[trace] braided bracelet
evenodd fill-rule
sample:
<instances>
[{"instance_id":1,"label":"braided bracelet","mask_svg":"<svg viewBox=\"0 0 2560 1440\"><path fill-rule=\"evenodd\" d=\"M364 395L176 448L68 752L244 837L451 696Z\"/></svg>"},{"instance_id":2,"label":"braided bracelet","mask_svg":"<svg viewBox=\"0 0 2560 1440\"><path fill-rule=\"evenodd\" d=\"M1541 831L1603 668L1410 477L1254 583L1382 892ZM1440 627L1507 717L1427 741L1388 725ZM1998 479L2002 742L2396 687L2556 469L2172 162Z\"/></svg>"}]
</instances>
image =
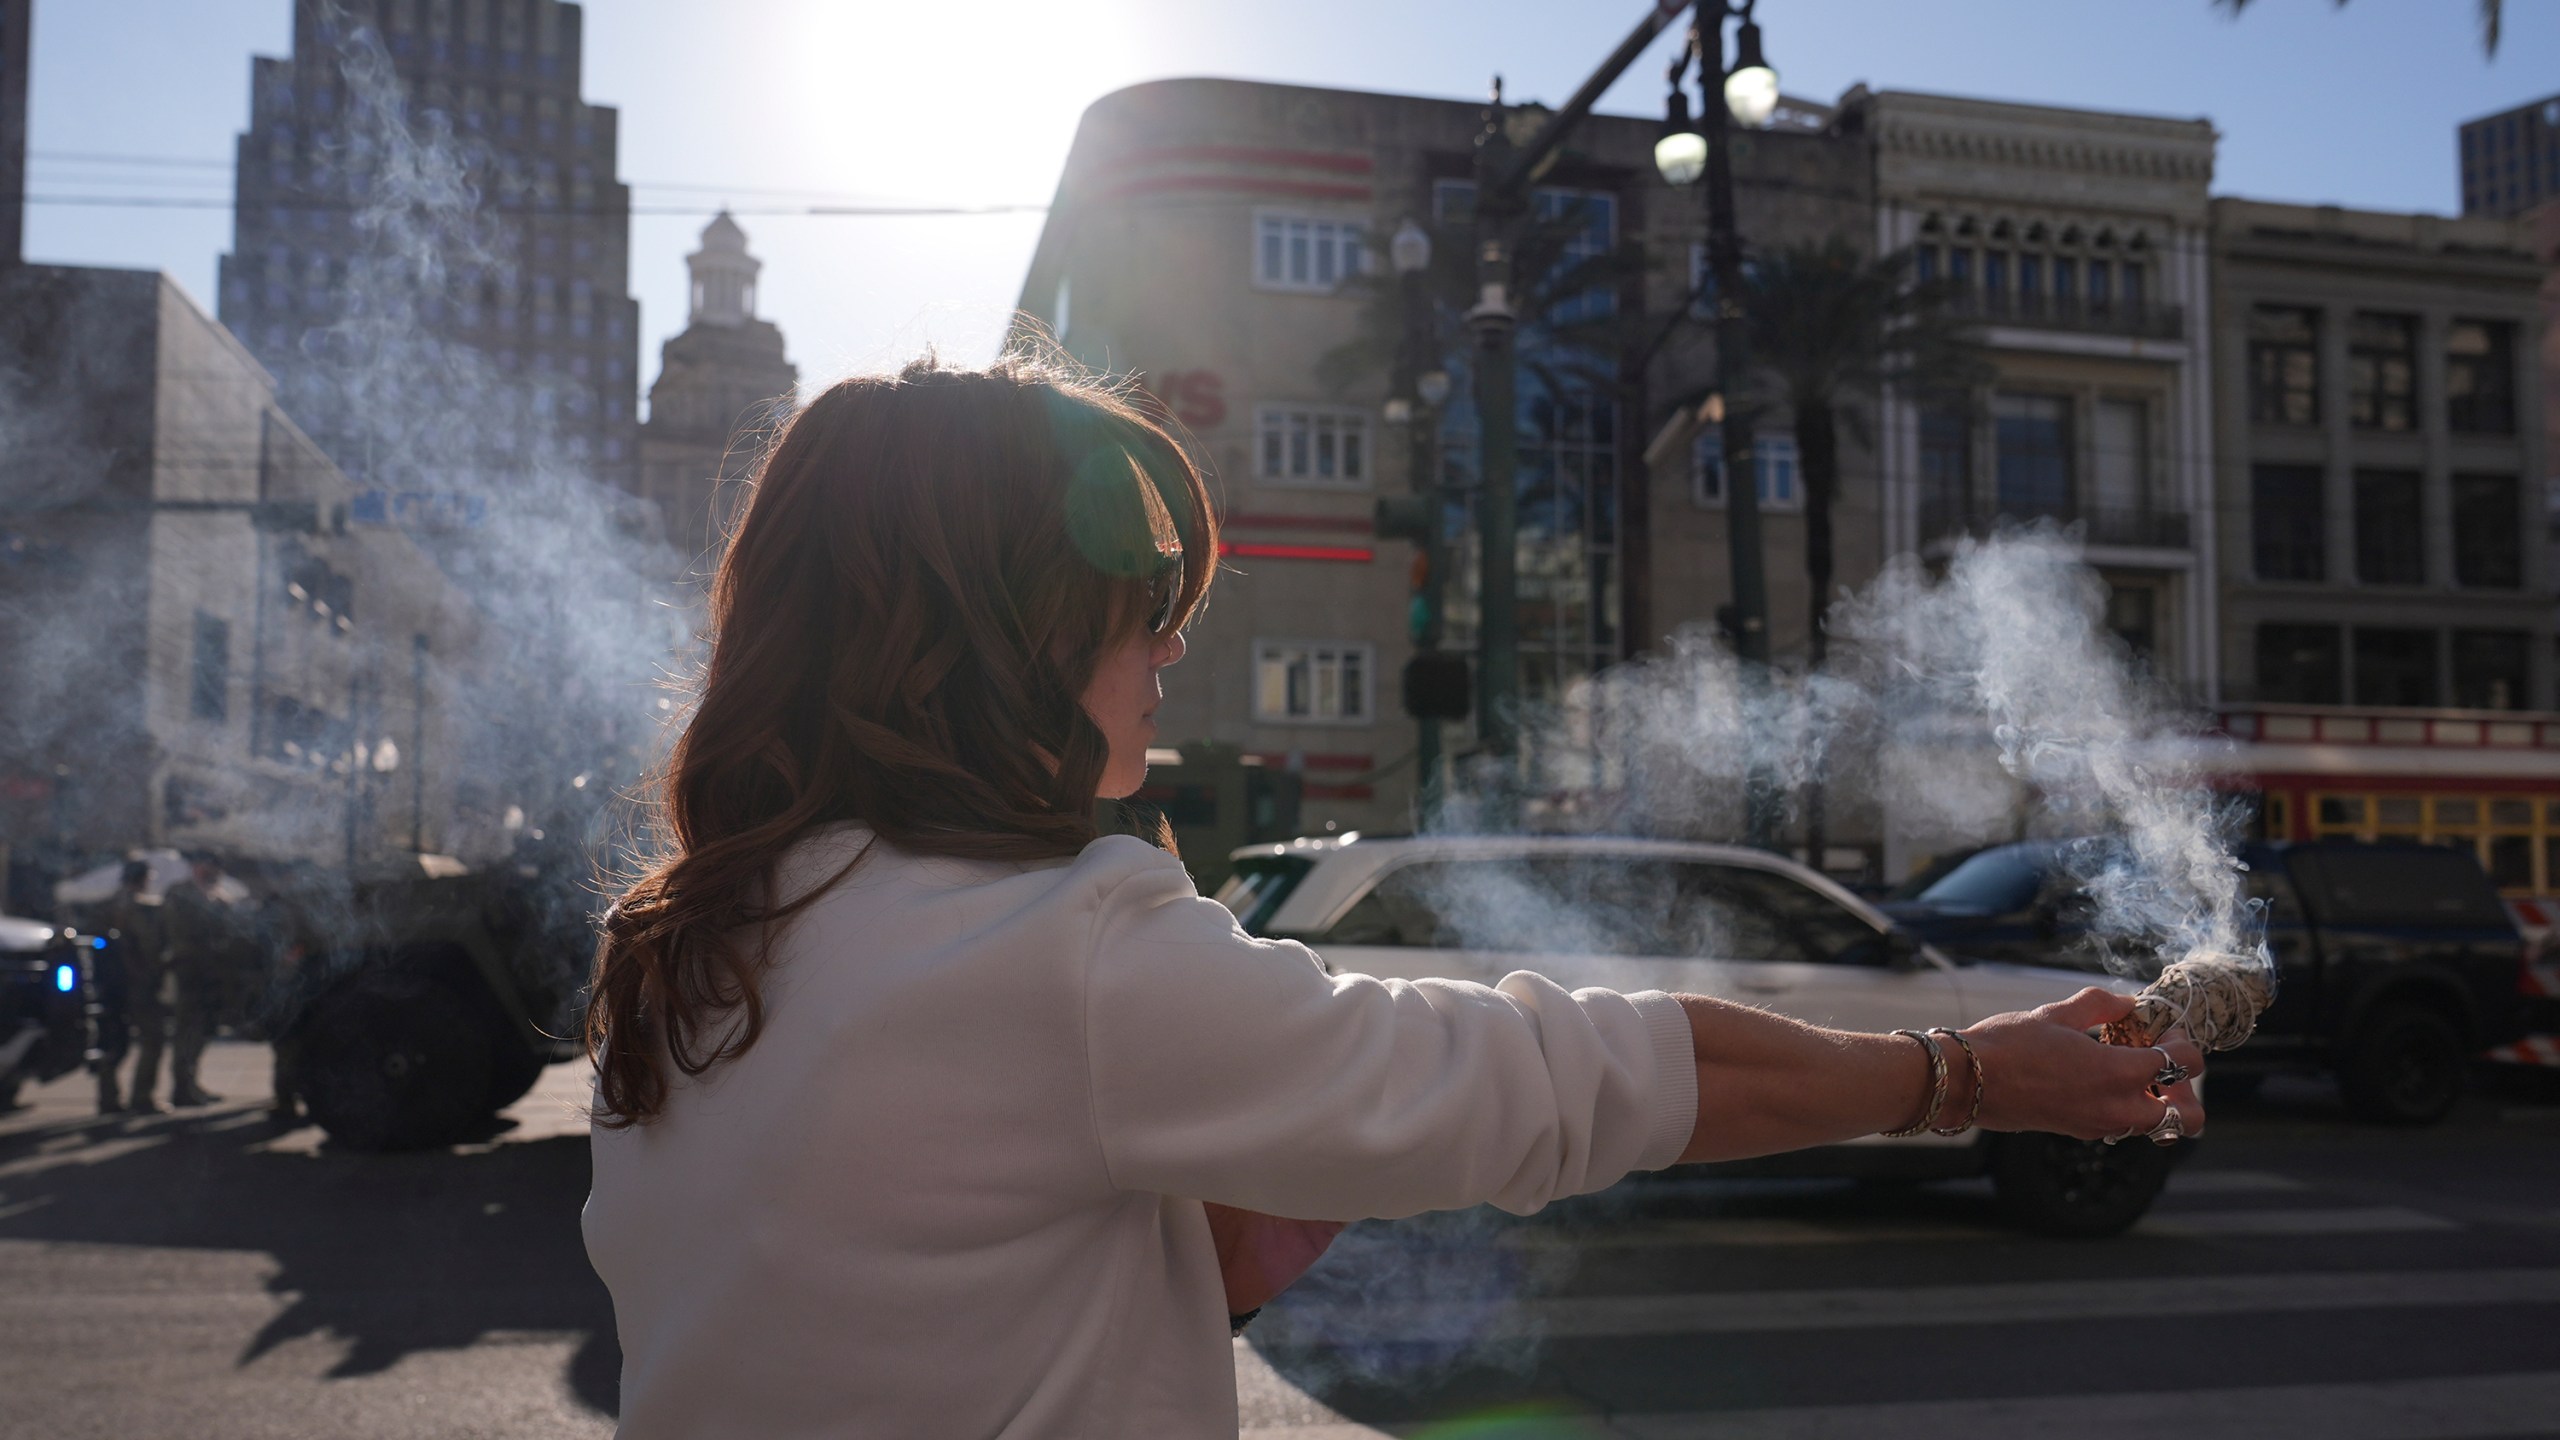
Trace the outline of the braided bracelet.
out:
<instances>
[{"instance_id":1,"label":"braided bracelet","mask_svg":"<svg viewBox=\"0 0 2560 1440\"><path fill-rule=\"evenodd\" d=\"M1899 1029L1891 1033L1900 1036L1907 1036L1919 1042L1927 1053L1930 1067L1930 1092L1918 1118L1905 1128L1881 1132L1886 1138L1899 1138L1918 1134L1930 1125L1944 1107L1949 1076L1949 1069L1943 1051L1931 1036L1919 1030Z\"/></svg>"},{"instance_id":2,"label":"braided bracelet","mask_svg":"<svg viewBox=\"0 0 2560 1440\"><path fill-rule=\"evenodd\" d=\"M1954 1137L1972 1130L1978 1120L1987 1083L1978 1055L1962 1032L1941 1027L1933 1027L1931 1034L1945 1035L1961 1047L1968 1061L1973 1080L1973 1092L1967 1115L1962 1124L1951 1129L1932 1126L1931 1133L1943 1137Z\"/></svg>"}]
</instances>

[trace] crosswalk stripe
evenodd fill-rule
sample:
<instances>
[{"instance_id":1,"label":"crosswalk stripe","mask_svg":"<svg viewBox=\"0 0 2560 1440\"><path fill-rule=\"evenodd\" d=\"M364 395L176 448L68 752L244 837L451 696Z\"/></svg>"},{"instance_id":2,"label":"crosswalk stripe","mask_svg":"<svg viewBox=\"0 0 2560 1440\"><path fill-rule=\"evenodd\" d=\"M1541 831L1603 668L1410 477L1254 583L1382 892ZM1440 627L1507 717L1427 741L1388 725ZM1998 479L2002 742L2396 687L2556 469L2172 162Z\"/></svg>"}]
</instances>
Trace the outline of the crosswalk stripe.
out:
<instances>
[{"instance_id":1,"label":"crosswalk stripe","mask_svg":"<svg viewBox=\"0 0 2560 1440\"><path fill-rule=\"evenodd\" d=\"M2443 1231L2464 1228L2455 1220L2399 1206L2355 1207L2153 1213L2137 1224L2137 1233L2164 1237L2310 1235Z\"/></svg>"},{"instance_id":2,"label":"crosswalk stripe","mask_svg":"<svg viewBox=\"0 0 2560 1440\"><path fill-rule=\"evenodd\" d=\"M2547 1432L2560 1411L2560 1373L2538 1372L2389 1382L1820 1406L1671 1414L1616 1414L1606 1433L1658 1440L1936 1440L1946 1437L2067 1436L2080 1440L2260 1440L2269 1435L2319 1435L2324 1440L2452 1440L2456 1437ZM1426 1431L1430 1426L1376 1427L1342 1422L1243 1429L1242 1440L1392 1440Z\"/></svg>"},{"instance_id":3,"label":"crosswalk stripe","mask_svg":"<svg viewBox=\"0 0 2560 1440\"><path fill-rule=\"evenodd\" d=\"M1382 1304L1342 1309L1280 1302L1264 1333L1264 1343L1323 1343L1318 1336L1357 1336L1363 1343L1492 1340L1517 1337L1578 1338L2038 1323L2370 1308L2460 1307L2499 1304L2560 1304L2560 1268L2195 1276L2172 1279L2083 1280L1924 1287L1531 1298L1512 1302L1492 1316L1475 1307Z\"/></svg>"}]
</instances>

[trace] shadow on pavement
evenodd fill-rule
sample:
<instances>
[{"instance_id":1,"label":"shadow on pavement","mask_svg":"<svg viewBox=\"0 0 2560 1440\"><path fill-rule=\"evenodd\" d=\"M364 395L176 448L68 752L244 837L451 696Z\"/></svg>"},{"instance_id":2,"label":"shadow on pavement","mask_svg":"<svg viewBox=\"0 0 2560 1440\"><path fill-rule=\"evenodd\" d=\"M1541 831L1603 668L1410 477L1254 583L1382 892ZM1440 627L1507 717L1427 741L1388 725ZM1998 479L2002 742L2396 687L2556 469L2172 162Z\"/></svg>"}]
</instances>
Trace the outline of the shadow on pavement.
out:
<instances>
[{"instance_id":1,"label":"shadow on pavement","mask_svg":"<svg viewBox=\"0 0 2560 1440\"><path fill-rule=\"evenodd\" d=\"M61 1121L0 1132L0 1240L261 1252L275 1261L265 1289L288 1302L242 1349L240 1365L299 1337L325 1333L347 1343L332 1376L372 1375L417 1350L458 1349L506 1332L585 1336L566 1377L579 1401L602 1414L615 1412L620 1361L608 1293L586 1263L578 1216L588 1189L588 1143L583 1133L406 1155L367 1155L305 1146L282 1146L264 1111L229 1108L142 1119Z\"/></svg>"}]
</instances>

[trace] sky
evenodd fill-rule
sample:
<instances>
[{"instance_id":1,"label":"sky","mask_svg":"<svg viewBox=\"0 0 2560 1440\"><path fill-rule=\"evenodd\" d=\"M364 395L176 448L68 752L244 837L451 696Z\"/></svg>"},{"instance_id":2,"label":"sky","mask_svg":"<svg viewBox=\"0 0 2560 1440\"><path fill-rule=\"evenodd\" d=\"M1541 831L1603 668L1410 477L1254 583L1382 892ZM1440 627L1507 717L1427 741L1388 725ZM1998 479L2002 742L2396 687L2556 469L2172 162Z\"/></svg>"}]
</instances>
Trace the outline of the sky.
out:
<instances>
[{"instance_id":1,"label":"sky","mask_svg":"<svg viewBox=\"0 0 2560 1440\"><path fill-rule=\"evenodd\" d=\"M1644 15L1645 0L1301 0L1289 6L1201 0L587 0L584 95L621 111L620 169L642 211L632 221L631 282L642 303L642 383L656 377L658 345L684 325L685 256L713 209L730 203L765 263L759 309L781 326L805 384L897 364L930 345L962 361L989 356L1014 302L1042 222L1038 212L891 218L771 214L821 201L1035 206L1048 201L1081 113L1094 98L1140 80L1200 74L1475 99L1499 71L1511 98L1561 102ZM2213 120L2221 135L2216 193L2388 209L2458 211L2455 128L2461 121L2560 93L2560 2L2509 0L2500 53L2484 57L2470 0L2257 0L2236 20L2203 0L1769 0L1758 8L1768 54L1788 93L1827 101L1853 84ZM233 139L247 124L250 56L288 51L292 0L36 0L30 121L31 198L199 197L228 203ZM32 260L163 268L207 306L231 224L226 210L31 203L26 240ZM1606 111L1658 116L1670 33L1602 99Z\"/></svg>"}]
</instances>

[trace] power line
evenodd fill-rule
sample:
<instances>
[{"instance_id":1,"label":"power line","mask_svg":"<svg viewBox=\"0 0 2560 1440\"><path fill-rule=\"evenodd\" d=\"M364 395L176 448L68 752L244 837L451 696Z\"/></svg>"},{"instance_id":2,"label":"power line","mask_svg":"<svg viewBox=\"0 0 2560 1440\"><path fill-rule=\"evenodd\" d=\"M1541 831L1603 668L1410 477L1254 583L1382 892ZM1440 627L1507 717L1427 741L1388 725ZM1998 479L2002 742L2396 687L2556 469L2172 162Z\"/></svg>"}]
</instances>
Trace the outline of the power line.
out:
<instances>
[{"instance_id":1,"label":"power line","mask_svg":"<svg viewBox=\"0 0 2560 1440\"><path fill-rule=\"evenodd\" d=\"M810 200L812 204L850 206L855 213L946 213L943 208L873 201L841 191L815 187L782 187L739 185L714 182L626 180L617 182L636 190L685 192ZM31 160L150 168L195 169L231 172L235 163L228 159L99 152L59 151L32 151ZM999 213L1007 211L1048 208L1044 206L951 207L947 213ZM54 176L61 183L103 183L104 177Z\"/></svg>"},{"instance_id":2,"label":"power line","mask_svg":"<svg viewBox=\"0 0 2560 1440\"><path fill-rule=\"evenodd\" d=\"M746 217L886 218L893 217L980 216L1044 213L1051 207L1044 203L972 205L826 205L739 207L707 204L637 204L624 208L514 205L500 203L479 207L483 213L533 215L644 216L698 216L723 212ZM235 210L233 199L215 197L29 195L24 205L88 208ZM298 200L267 202L266 208L353 213L377 207L341 202Z\"/></svg>"}]
</instances>

